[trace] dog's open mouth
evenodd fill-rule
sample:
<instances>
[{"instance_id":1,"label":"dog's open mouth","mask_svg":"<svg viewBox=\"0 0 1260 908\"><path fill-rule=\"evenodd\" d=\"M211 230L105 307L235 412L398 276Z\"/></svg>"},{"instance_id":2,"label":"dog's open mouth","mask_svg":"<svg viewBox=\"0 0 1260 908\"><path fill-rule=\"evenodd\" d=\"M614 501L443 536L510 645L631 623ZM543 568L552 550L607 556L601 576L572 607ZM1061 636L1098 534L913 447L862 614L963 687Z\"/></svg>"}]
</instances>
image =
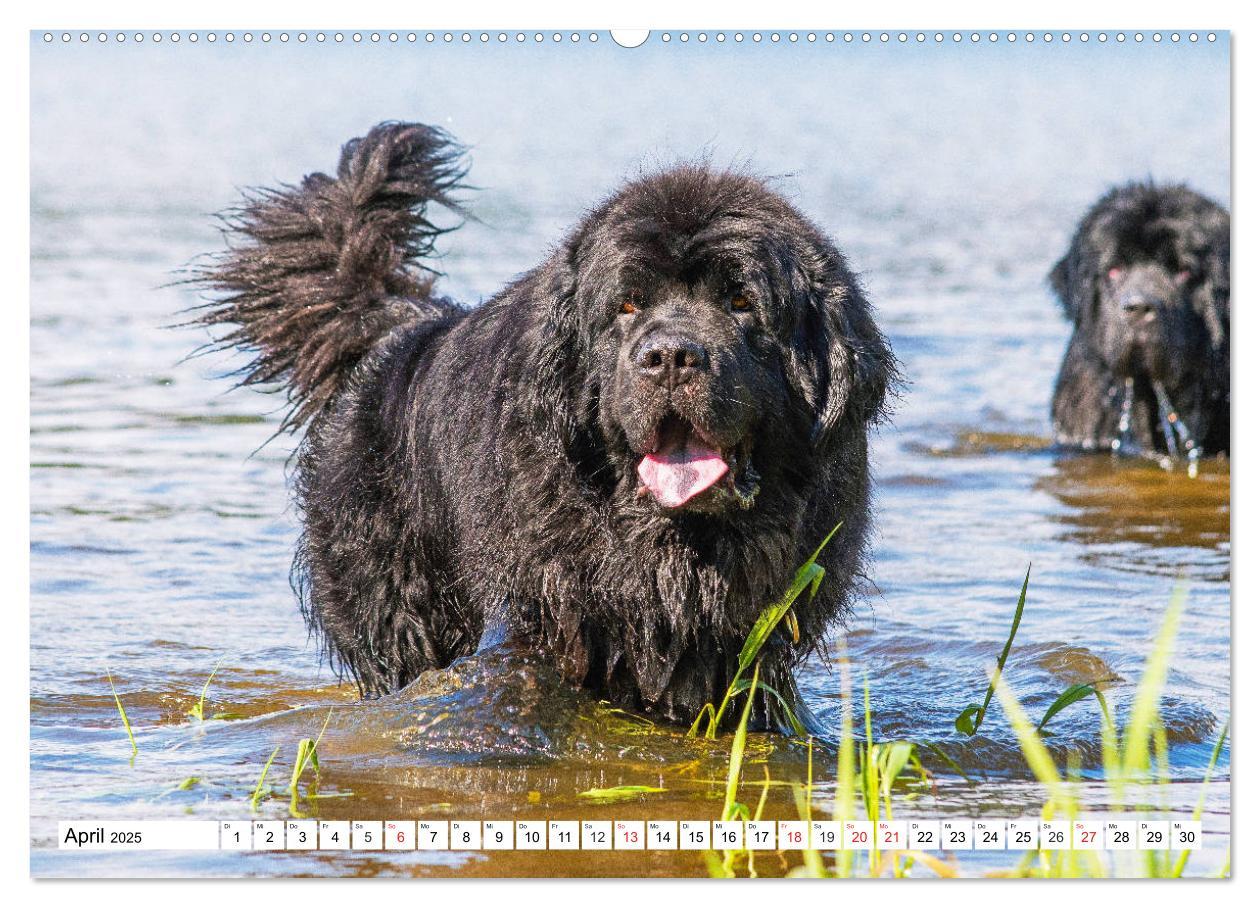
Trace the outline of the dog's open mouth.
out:
<instances>
[{"instance_id":1,"label":"dog's open mouth","mask_svg":"<svg viewBox=\"0 0 1260 908\"><path fill-rule=\"evenodd\" d=\"M750 504L755 488L743 490L735 479L742 460L748 460L737 451L725 452L707 442L688 421L672 413L665 417L657 431L655 448L640 460L637 470L641 482L640 495L651 494L663 508L680 508L719 485L726 487L742 501L746 498Z\"/></svg>"}]
</instances>

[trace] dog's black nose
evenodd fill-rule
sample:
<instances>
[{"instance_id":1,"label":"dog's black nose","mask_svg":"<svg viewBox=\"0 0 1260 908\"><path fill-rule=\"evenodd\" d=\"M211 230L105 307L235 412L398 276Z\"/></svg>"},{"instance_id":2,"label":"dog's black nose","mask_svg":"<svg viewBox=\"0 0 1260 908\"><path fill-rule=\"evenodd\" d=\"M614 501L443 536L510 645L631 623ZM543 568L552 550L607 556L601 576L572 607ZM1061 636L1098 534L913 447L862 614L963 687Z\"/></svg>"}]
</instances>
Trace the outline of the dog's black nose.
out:
<instances>
[{"instance_id":1,"label":"dog's black nose","mask_svg":"<svg viewBox=\"0 0 1260 908\"><path fill-rule=\"evenodd\" d=\"M650 338L642 345L635 359L635 363L642 376L662 386L671 388L691 381L700 373L708 369L708 355L704 346L692 340L676 336L663 335Z\"/></svg>"}]
</instances>

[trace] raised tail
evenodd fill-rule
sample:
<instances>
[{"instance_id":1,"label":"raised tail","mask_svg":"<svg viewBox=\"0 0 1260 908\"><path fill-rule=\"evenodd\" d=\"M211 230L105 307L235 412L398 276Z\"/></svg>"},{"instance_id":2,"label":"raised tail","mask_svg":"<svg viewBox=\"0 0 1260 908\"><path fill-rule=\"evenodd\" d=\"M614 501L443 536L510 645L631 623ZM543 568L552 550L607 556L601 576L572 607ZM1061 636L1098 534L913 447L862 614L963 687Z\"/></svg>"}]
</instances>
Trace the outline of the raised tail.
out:
<instances>
[{"instance_id":1,"label":"raised tail","mask_svg":"<svg viewBox=\"0 0 1260 908\"><path fill-rule=\"evenodd\" d=\"M298 429L335 398L358 361L397 326L449 313L452 304L431 297L435 271L422 263L442 231L426 215L432 202L459 211L450 195L465 174L460 149L444 131L424 124L383 123L343 147L335 179L319 172L308 176L299 185L248 192L243 205L222 215L230 247L199 270L194 281L223 296L203 306L195 323L211 327L232 326L210 346L217 348L241 347L256 355L241 371L243 385L275 385L286 389L291 405L281 430Z\"/></svg>"}]
</instances>

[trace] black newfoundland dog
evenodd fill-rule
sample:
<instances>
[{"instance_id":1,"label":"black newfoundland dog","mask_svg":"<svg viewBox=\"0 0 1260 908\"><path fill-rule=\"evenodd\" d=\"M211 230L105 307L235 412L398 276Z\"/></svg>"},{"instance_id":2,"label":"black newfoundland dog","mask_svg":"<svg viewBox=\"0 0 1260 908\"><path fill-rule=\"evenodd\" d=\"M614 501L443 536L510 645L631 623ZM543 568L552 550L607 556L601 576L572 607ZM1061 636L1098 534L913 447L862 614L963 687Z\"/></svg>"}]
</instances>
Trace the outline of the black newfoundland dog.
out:
<instances>
[{"instance_id":1,"label":"black newfoundland dog","mask_svg":"<svg viewBox=\"0 0 1260 908\"><path fill-rule=\"evenodd\" d=\"M547 259L476 309L437 296L426 260L440 231L425 215L430 204L448 206L463 174L458 150L444 132L425 125L386 123L344 146L336 177L313 173L298 186L254 192L228 217L230 244L200 277L217 293L200 318L205 326L233 326L217 343L254 351L242 384L284 385L292 402L285 428L309 426L298 454L296 491L305 527L293 573L307 616L331 655L369 697L399 688L426 671L501 642L528 647L600 697L672 721L689 722L728 687L742 643L761 611L789 586L797 568L837 523L840 530L818 559L827 575L814 600L801 599L765 651L761 677L793 701L792 670L850 604L868 529L868 427L880 414L896 364L854 274L835 245L782 198L751 177L686 165L632 182L587 215ZM760 723L783 726L774 698L758 691Z\"/></svg>"},{"instance_id":2,"label":"black newfoundland dog","mask_svg":"<svg viewBox=\"0 0 1260 908\"><path fill-rule=\"evenodd\" d=\"M1075 326L1054 392L1052 412L1057 441L1075 446L1189 460L1192 466L1201 455L1228 454L1230 439L1230 217L1222 207L1183 186L1161 187L1143 183L1112 189L1085 215L1065 256L1053 269L1049 280Z\"/></svg>"}]
</instances>

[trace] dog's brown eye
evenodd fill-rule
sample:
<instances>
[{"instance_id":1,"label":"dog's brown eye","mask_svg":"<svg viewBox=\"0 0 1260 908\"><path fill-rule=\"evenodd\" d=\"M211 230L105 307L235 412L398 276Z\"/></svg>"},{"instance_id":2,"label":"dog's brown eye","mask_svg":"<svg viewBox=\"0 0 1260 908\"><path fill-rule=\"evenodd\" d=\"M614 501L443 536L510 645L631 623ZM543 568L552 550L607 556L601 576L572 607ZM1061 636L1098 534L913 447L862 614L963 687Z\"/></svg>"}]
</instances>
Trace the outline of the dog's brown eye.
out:
<instances>
[{"instance_id":1,"label":"dog's brown eye","mask_svg":"<svg viewBox=\"0 0 1260 908\"><path fill-rule=\"evenodd\" d=\"M751 306L751 300L747 295L741 294L736 294L731 298L729 304L732 311L747 311Z\"/></svg>"},{"instance_id":2,"label":"dog's brown eye","mask_svg":"<svg viewBox=\"0 0 1260 908\"><path fill-rule=\"evenodd\" d=\"M627 299L623 302L620 309L621 313L626 314L633 314L639 311L638 305L632 300Z\"/></svg>"}]
</instances>

